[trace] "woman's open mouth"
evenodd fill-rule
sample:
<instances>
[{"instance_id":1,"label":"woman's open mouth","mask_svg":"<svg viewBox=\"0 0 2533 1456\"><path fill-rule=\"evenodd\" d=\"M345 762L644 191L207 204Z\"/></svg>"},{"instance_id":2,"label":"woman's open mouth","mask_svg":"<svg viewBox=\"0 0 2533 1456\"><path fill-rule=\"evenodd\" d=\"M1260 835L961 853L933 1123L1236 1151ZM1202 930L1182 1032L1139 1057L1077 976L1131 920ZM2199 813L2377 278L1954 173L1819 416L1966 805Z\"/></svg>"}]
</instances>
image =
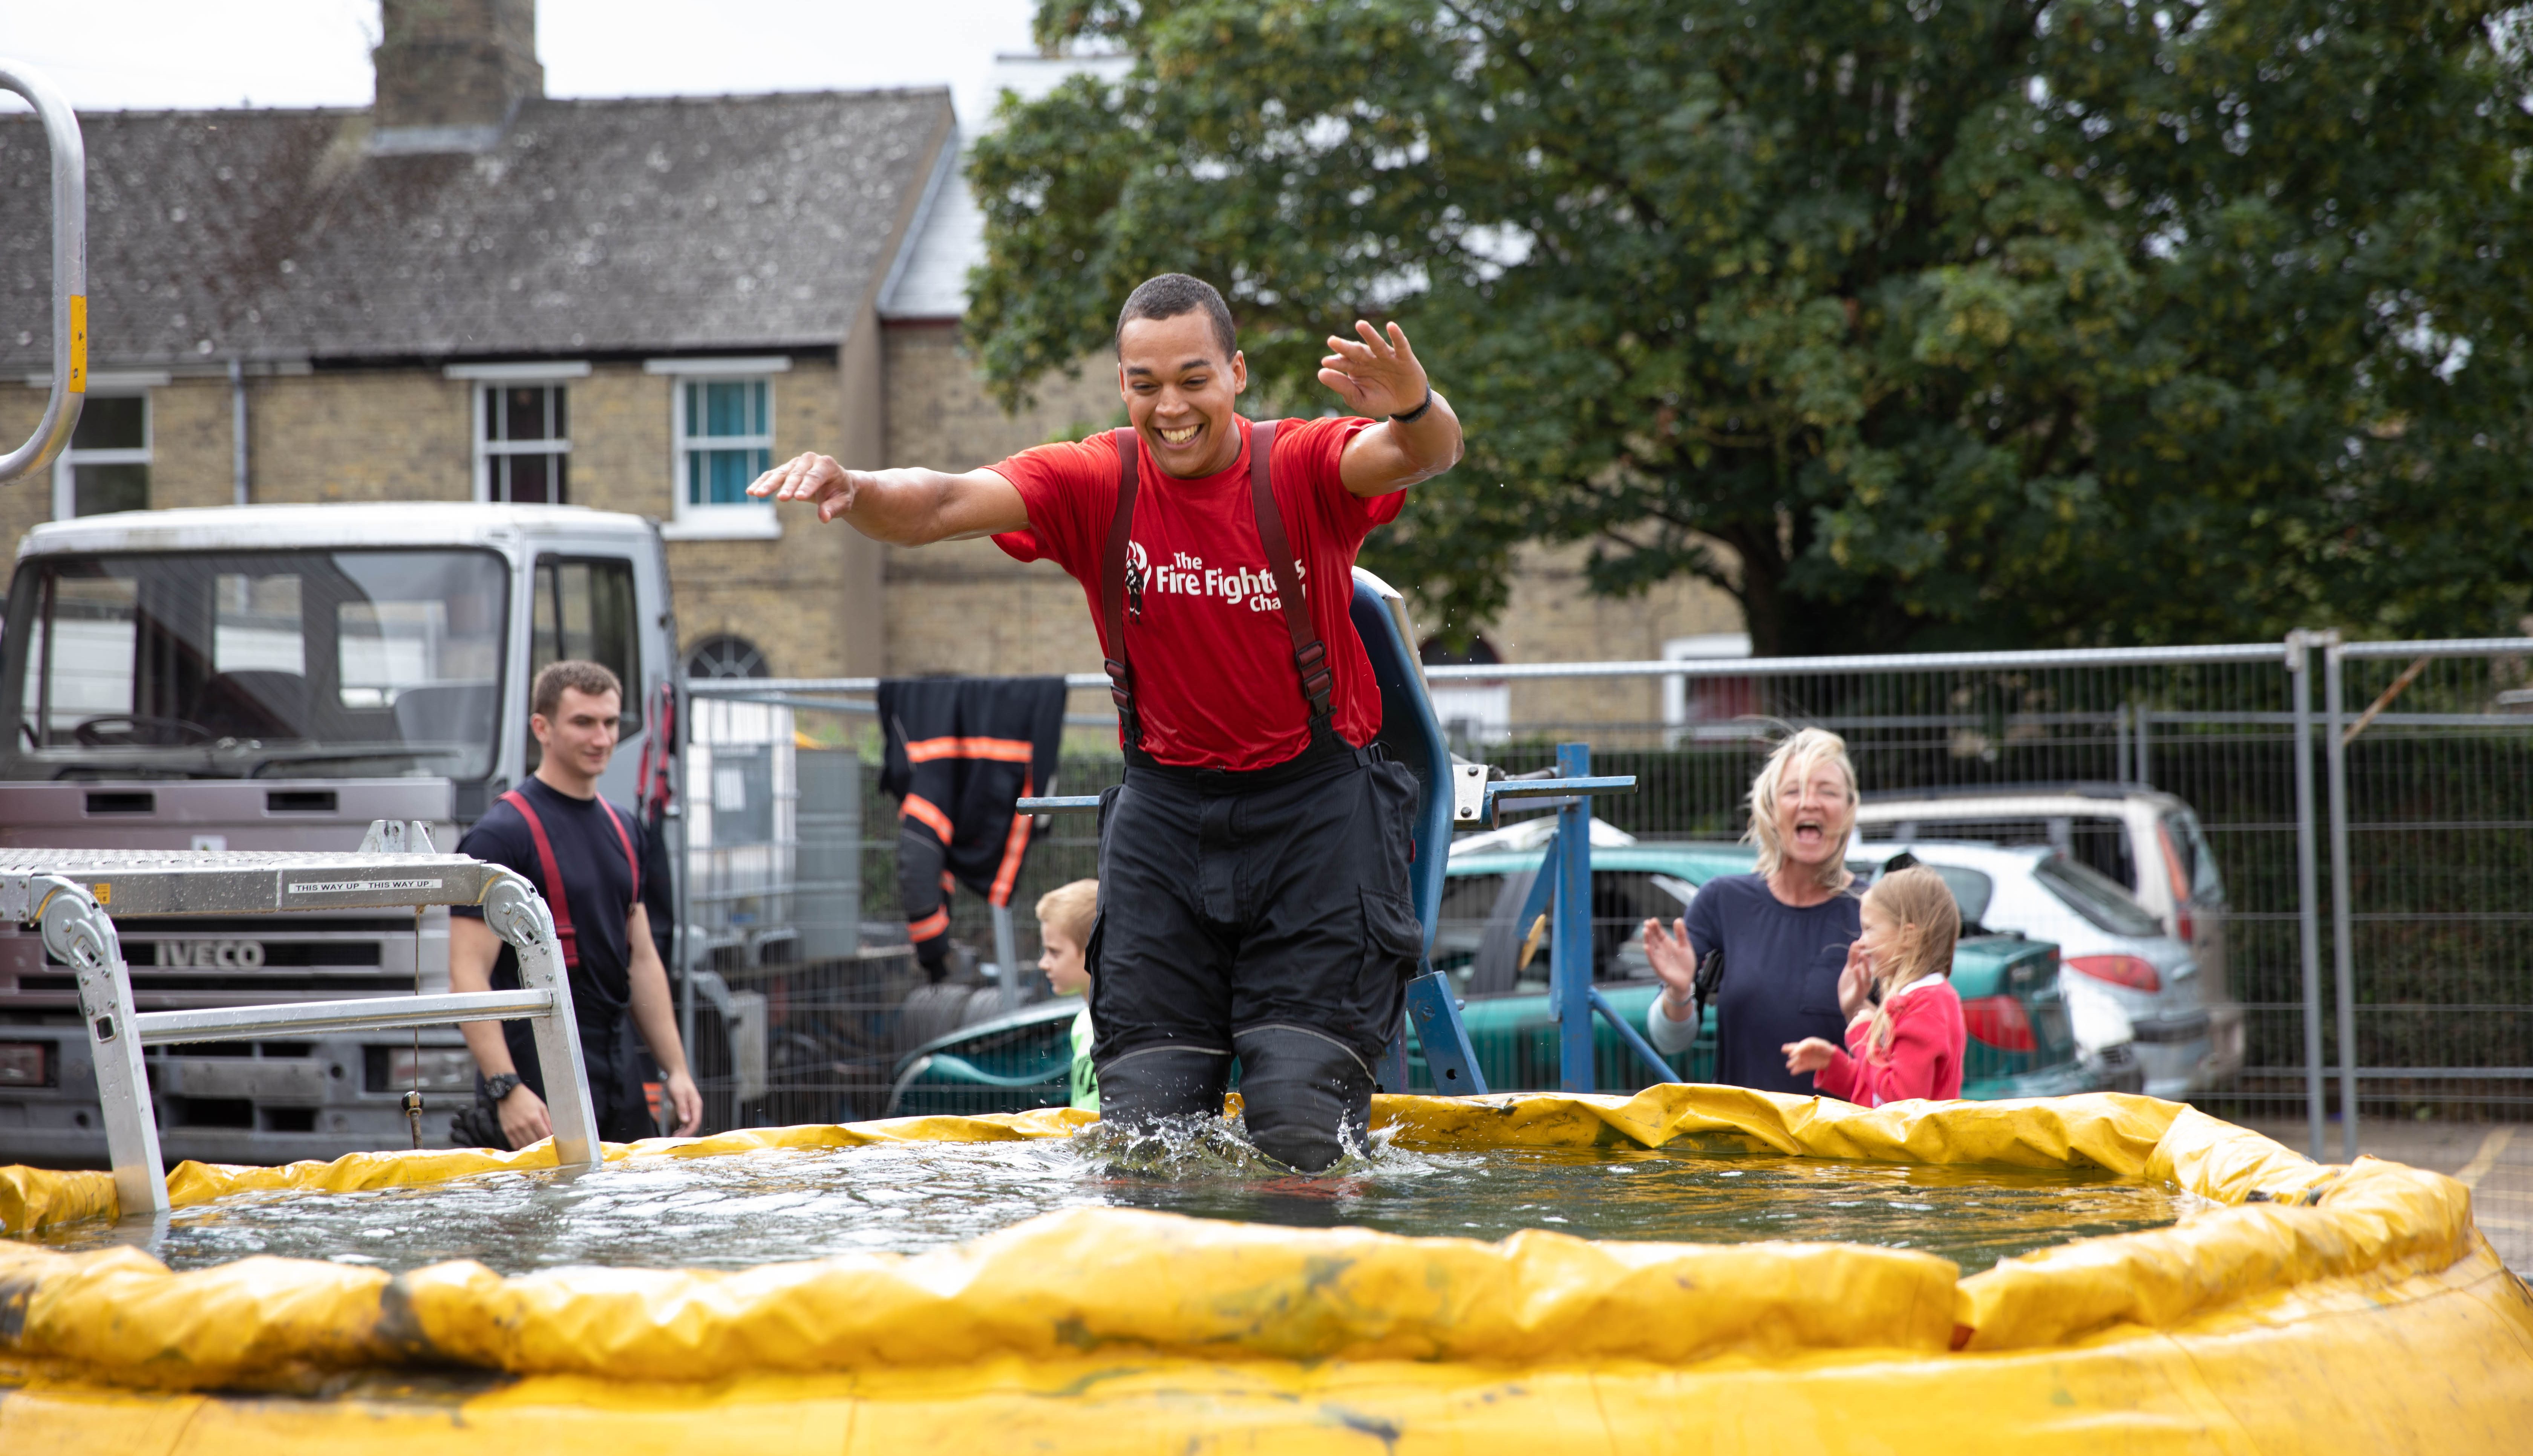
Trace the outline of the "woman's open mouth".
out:
<instances>
[{"instance_id":1,"label":"woman's open mouth","mask_svg":"<svg viewBox=\"0 0 2533 1456\"><path fill-rule=\"evenodd\" d=\"M1156 432L1164 442L1174 447L1183 446L1193 441L1202 429L1202 422L1177 429L1161 429Z\"/></svg>"},{"instance_id":2,"label":"woman's open mouth","mask_svg":"<svg viewBox=\"0 0 2533 1456\"><path fill-rule=\"evenodd\" d=\"M1814 818L1800 818L1796 821L1794 828L1795 839L1798 844L1817 844L1825 839L1826 829L1824 822Z\"/></svg>"}]
</instances>

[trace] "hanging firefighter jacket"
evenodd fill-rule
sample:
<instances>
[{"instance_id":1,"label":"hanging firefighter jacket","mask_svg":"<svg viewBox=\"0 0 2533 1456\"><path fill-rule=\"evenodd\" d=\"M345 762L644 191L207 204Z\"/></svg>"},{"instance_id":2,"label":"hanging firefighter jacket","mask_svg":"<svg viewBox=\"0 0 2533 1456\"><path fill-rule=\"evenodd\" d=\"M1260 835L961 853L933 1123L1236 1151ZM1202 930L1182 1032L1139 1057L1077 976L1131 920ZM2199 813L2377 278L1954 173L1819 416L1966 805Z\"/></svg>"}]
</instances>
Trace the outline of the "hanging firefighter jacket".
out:
<instances>
[{"instance_id":1,"label":"hanging firefighter jacket","mask_svg":"<svg viewBox=\"0 0 2533 1456\"><path fill-rule=\"evenodd\" d=\"M879 786L901 800L898 855L901 897L919 962L936 982L946 974L948 896L956 883L999 905L1008 905L1034 827L1031 817L1015 814L1016 798L1053 792L1066 691L1062 677L887 679L878 686L877 707L887 741Z\"/></svg>"}]
</instances>

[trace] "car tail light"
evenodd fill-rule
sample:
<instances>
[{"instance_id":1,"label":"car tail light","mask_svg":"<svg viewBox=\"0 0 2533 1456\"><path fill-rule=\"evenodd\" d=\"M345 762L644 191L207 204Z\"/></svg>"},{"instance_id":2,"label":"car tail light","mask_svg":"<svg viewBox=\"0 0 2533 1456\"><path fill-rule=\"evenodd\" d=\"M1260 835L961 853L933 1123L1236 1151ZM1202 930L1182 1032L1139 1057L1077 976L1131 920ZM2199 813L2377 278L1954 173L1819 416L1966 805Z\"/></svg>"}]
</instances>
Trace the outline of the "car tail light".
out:
<instances>
[{"instance_id":1,"label":"car tail light","mask_svg":"<svg viewBox=\"0 0 2533 1456\"><path fill-rule=\"evenodd\" d=\"M2162 989L2160 975L2152 964L2137 957L2121 955L2068 957L2063 963L2067 967L2103 982L2152 994Z\"/></svg>"},{"instance_id":2,"label":"car tail light","mask_svg":"<svg viewBox=\"0 0 2533 1456\"><path fill-rule=\"evenodd\" d=\"M47 1044L40 1042L20 1042L16 1043L0 1043L0 1086L39 1086L47 1084L46 1068Z\"/></svg>"},{"instance_id":3,"label":"car tail light","mask_svg":"<svg viewBox=\"0 0 2533 1456\"><path fill-rule=\"evenodd\" d=\"M2174 935L2184 943L2195 944L2195 926L2190 904L2193 893L2192 885L2167 827L2158 823L2157 836L2174 903Z\"/></svg>"},{"instance_id":4,"label":"car tail light","mask_svg":"<svg viewBox=\"0 0 2533 1456\"><path fill-rule=\"evenodd\" d=\"M1999 995L1970 999L1962 1004L1967 1033L1984 1045L2010 1052L2032 1052L2036 1050L2036 1042L2032 1023L2022 1003L2012 996Z\"/></svg>"}]
</instances>

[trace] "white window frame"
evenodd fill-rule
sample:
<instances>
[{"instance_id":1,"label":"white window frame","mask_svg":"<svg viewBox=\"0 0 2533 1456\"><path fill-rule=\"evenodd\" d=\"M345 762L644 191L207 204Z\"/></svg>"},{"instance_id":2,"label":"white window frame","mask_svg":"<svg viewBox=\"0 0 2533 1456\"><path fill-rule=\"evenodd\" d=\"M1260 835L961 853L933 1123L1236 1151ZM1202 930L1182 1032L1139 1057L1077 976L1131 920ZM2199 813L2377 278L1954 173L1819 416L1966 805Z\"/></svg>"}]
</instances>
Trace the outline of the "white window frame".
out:
<instances>
[{"instance_id":1,"label":"white window frame","mask_svg":"<svg viewBox=\"0 0 2533 1456\"><path fill-rule=\"evenodd\" d=\"M467 383L470 395L470 446L473 499L480 503L495 503L491 495L491 460L496 455L540 454L569 456L572 452L567 432L562 438L517 441L487 440L486 390L493 385L521 385L566 389L571 381L590 377L590 365L585 361L541 361L537 362L446 365L442 377Z\"/></svg>"},{"instance_id":2,"label":"white window frame","mask_svg":"<svg viewBox=\"0 0 2533 1456\"><path fill-rule=\"evenodd\" d=\"M1662 659L1668 662L1707 661L1750 658L1753 649L1748 633L1712 633L1669 638L1662 645ZM1663 709L1667 745L1675 747L1697 736L1699 725L1691 721L1688 679L1683 675L1666 675L1662 679Z\"/></svg>"},{"instance_id":3,"label":"white window frame","mask_svg":"<svg viewBox=\"0 0 2533 1456\"><path fill-rule=\"evenodd\" d=\"M673 513L661 528L666 539L778 539L783 525L770 501L696 505L687 500L688 454L697 449L764 448L773 459L777 406L775 376L791 370L789 356L650 359L644 363L645 374L667 378L670 383L672 441L669 460L669 486ZM686 414L686 384L705 382L762 382L766 390L766 433L761 436L690 436Z\"/></svg>"},{"instance_id":4,"label":"white window frame","mask_svg":"<svg viewBox=\"0 0 2533 1456\"><path fill-rule=\"evenodd\" d=\"M88 400L136 398L143 400L143 444L137 448L87 448L65 447L55 459L52 488L52 520L74 520L76 512L75 466L83 465L136 464L153 468L155 411L152 390L146 385L109 385L98 388L93 382L88 392ZM164 383L164 376L154 381Z\"/></svg>"}]
</instances>

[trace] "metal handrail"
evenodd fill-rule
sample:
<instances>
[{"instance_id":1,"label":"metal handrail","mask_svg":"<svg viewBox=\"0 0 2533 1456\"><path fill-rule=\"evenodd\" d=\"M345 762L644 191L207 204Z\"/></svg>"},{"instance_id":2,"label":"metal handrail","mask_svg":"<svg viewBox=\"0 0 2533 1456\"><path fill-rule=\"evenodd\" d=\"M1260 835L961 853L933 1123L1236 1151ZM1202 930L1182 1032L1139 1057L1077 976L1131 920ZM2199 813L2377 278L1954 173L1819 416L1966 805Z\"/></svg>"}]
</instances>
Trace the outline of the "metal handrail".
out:
<instances>
[{"instance_id":1,"label":"metal handrail","mask_svg":"<svg viewBox=\"0 0 2533 1456\"><path fill-rule=\"evenodd\" d=\"M544 1016L555 1008L554 994L543 990L509 990L324 1001L265 1007L231 1007L137 1014L131 1019L134 1031L144 1046L256 1038L277 1032L313 1033L388 1029L484 1019L505 1019Z\"/></svg>"},{"instance_id":2,"label":"metal handrail","mask_svg":"<svg viewBox=\"0 0 2533 1456\"><path fill-rule=\"evenodd\" d=\"M45 131L51 162L53 368L46 409L29 439L0 458L0 486L31 474L49 465L72 438L84 403L87 384L88 328L85 266L85 149L75 112L48 80L22 63L0 59L0 86L24 97L33 106Z\"/></svg>"},{"instance_id":3,"label":"metal handrail","mask_svg":"<svg viewBox=\"0 0 2533 1456\"><path fill-rule=\"evenodd\" d=\"M2337 641L2332 650L2341 658L2376 659L2427 656L2449 657L2492 657L2524 655L2533 656L2533 637L2504 638L2427 639L2379 641Z\"/></svg>"},{"instance_id":4,"label":"metal handrail","mask_svg":"<svg viewBox=\"0 0 2533 1456\"><path fill-rule=\"evenodd\" d=\"M564 965L551 911L530 882L516 872L462 855L433 853L422 828L374 823L363 852L346 854L15 848L0 852L0 919L39 924L45 950L73 968L90 1048L120 1210L126 1216L161 1214L170 1209L144 1046L530 1018L546 1089L558 1165L591 1167L603 1157ZM139 1013L112 914L164 916L416 907L436 904L480 905L490 928L517 951L521 989Z\"/></svg>"},{"instance_id":5,"label":"metal handrail","mask_svg":"<svg viewBox=\"0 0 2533 1456\"><path fill-rule=\"evenodd\" d=\"M2200 645L1775 658L1715 658L1423 666L1423 675L1432 683L1592 677L1740 677L1918 670L1998 670L2069 668L2233 664L2282 664L2287 653L2283 642ZM882 680L875 676L814 678L688 679L687 690L696 697L804 696L874 693ZM1068 690L1106 689L1110 684L1101 672L1064 673Z\"/></svg>"}]
</instances>

